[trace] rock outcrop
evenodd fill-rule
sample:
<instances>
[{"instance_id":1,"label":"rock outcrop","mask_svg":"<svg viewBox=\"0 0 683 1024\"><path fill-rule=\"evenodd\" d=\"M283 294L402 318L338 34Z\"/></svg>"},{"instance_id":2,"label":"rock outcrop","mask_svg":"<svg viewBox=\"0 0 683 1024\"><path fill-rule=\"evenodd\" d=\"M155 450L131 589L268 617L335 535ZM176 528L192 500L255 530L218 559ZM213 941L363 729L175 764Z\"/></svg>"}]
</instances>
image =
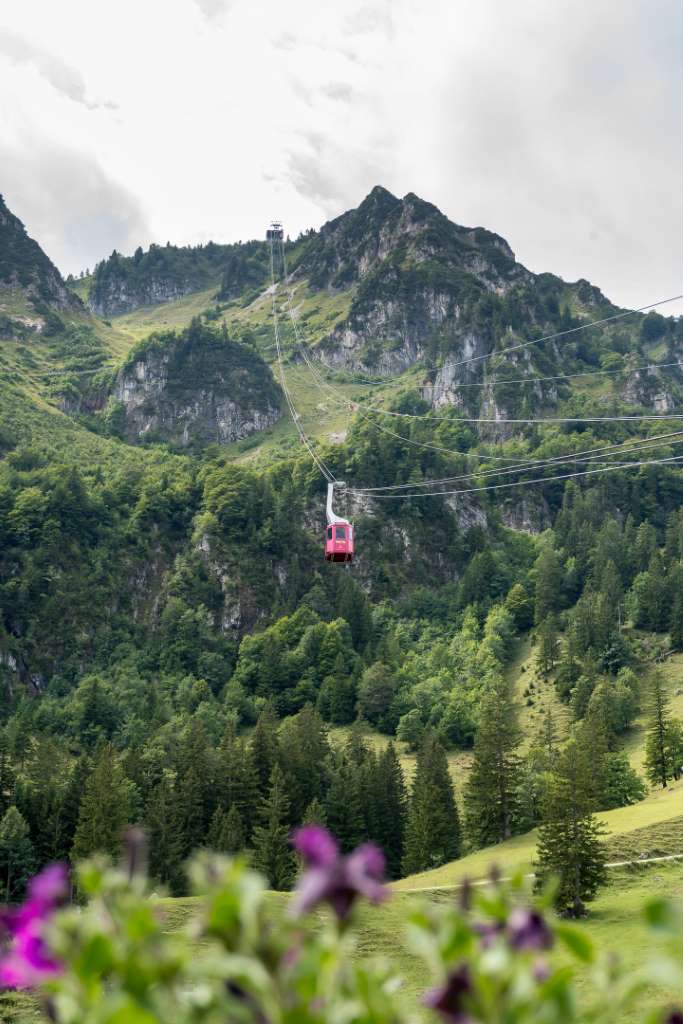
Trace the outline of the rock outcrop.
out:
<instances>
[{"instance_id":1,"label":"rock outcrop","mask_svg":"<svg viewBox=\"0 0 683 1024\"><path fill-rule=\"evenodd\" d=\"M117 432L130 442L163 441L182 448L231 443L273 425L280 416L280 392L267 366L255 351L196 321L180 334L168 333L153 336L135 350L117 376L113 390L114 407L108 406L108 416Z\"/></svg>"}]
</instances>

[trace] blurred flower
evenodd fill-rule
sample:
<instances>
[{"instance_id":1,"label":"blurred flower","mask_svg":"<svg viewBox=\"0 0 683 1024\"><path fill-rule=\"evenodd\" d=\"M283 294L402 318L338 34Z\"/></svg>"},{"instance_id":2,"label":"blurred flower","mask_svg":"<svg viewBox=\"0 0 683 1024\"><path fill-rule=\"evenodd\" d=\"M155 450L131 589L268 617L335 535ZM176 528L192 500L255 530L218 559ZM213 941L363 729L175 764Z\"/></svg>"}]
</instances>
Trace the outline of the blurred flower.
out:
<instances>
[{"instance_id":1,"label":"blurred flower","mask_svg":"<svg viewBox=\"0 0 683 1024\"><path fill-rule=\"evenodd\" d=\"M384 856L377 846L365 843L348 856L343 857L335 840L326 830L318 826L307 826L297 831L293 838L293 845L304 861L307 867L298 884L292 907L292 913L296 915L305 914L321 903L327 903L331 905L340 921L346 920L357 897L362 896L377 904L388 896L388 891L382 883L385 866Z\"/></svg>"},{"instance_id":2,"label":"blurred flower","mask_svg":"<svg viewBox=\"0 0 683 1024\"><path fill-rule=\"evenodd\" d=\"M486 949L490 947L493 942L504 930L506 925L501 921L490 921L486 922L477 922L473 924L473 930L479 935L482 948Z\"/></svg>"},{"instance_id":3,"label":"blurred flower","mask_svg":"<svg viewBox=\"0 0 683 1024\"><path fill-rule=\"evenodd\" d=\"M472 980L468 964L463 963L450 973L444 985L429 991L423 999L424 1005L440 1014L443 1019L451 1024L468 1024L472 1019L467 1010L467 999L473 991Z\"/></svg>"},{"instance_id":4,"label":"blurred flower","mask_svg":"<svg viewBox=\"0 0 683 1024\"><path fill-rule=\"evenodd\" d=\"M9 950L0 960L0 985L13 988L33 987L48 979L61 971L62 966L50 953L44 939L44 929L59 903L66 897L68 890L68 873L65 865L55 864L45 869L29 883L27 901L16 910L5 911L2 920L12 940Z\"/></svg>"},{"instance_id":5,"label":"blurred flower","mask_svg":"<svg viewBox=\"0 0 683 1024\"><path fill-rule=\"evenodd\" d=\"M512 911L508 921L507 930L510 943L513 948L518 951L526 951L547 950L552 947L554 939L552 931L543 917L536 909L518 908Z\"/></svg>"},{"instance_id":6,"label":"blurred flower","mask_svg":"<svg viewBox=\"0 0 683 1024\"><path fill-rule=\"evenodd\" d=\"M683 1024L683 1010L675 1007L668 1012L664 1019L664 1024Z\"/></svg>"}]
</instances>

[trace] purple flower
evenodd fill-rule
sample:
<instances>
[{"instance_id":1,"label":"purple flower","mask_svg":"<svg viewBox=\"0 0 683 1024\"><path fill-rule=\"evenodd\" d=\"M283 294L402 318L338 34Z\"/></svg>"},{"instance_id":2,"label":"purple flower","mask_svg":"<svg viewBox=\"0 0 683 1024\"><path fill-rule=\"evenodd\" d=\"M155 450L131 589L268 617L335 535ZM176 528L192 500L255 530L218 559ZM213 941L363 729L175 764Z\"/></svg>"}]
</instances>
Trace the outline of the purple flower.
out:
<instances>
[{"instance_id":1,"label":"purple flower","mask_svg":"<svg viewBox=\"0 0 683 1024\"><path fill-rule=\"evenodd\" d=\"M678 1008L674 1008L669 1011L664 1019L663 1024L683 1024L683 1011Z\"/></svg>"},{"instance_id":2,"label":"purple flower","mask_svg":"<svg viewBox=\"0 0 683 1024\"><path fill-rule=\"evenodd\" d=\"M38 985L61 971L61 964L50 954L43 936L45 924L49 920L60 901L66 896L68 889L68 875L65 865L55 864L45 869L29 883L27 901L16 910L4 912L3 922L12 940L9 950L0 960L0 986L15 988L26 988Z\"/></svg>"},{"instance_id":3,"label":"purple flower","mask_svg":"<svg viewBox=\"0 0 683 1024\"><path fill-rule=\"evenodd\" d=\"M364 844L345 857L340 854L338 844L326 830L317 826L307 826L294 833L293 846L305 861L307 869L300 879L292 905L291 912L296 916L307 913L323 902L331 905L340 921L346 920L357 897L362 896L375 903L382 901L389 894L382 882L386 862L382 853L374 844Z\"/></svg>"},{"instance_id":4,"label":"purple flower","mask_svg":"<svg viewBox=\"0 0 683 1024\"><path fill-rule=\"evenodd\" d=\"M488 949L494 941L504 930L505 926L503 922L499 921L489 921L485 922L475 922L472 929L480 936L480 942L483 949Z\"/></svg>"},{"instance_id":5,"label":"purple flower","mask_svg":"<svg viewBox=\"0 0 683 1024\"><path fill-rule=\"evenodd\" d=\"M542 915L537 911L532 909L516 908L510 915L507 928L509 941L513 949L520 951L530 951L547 950L552 947L554 939L552 932Z\"/></svg>"},{"instance_id":6,"label":"purple flower","mask_svg":"<svg viewBox=\"0 0 683 1024\"><path fill-rule=\"evenodd\" d=\"M428 992L423 999L423 1004L440 1014L442 1018L450 1024L468 1024L472 1019L467 1009L468 999L473 991L472 980L469 966L463 962L448 975L445 984Z\"/></svg>"}]
</instances>

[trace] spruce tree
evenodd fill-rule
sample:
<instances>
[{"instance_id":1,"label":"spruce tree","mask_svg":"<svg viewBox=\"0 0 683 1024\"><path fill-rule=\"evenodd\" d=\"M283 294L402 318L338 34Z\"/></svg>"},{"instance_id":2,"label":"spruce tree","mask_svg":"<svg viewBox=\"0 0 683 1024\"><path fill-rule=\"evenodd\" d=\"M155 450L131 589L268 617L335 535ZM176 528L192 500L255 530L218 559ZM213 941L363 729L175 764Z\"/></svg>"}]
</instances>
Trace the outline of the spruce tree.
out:
<instances>
[{"instance_id":1,"label":"spruce tree","mask_svg":"<svg viewBox=\"0 0 683 1024\"><path fill-rule=\"evenodd\" d=\"M352 762L346 756L338 756L330 768L329 785L323 801L329 829L338 841L343 852L348 853L366 838L365 829L365 796L362 786L362 767Z\"/></svg>"},{"instance_id":2,"label":"spruce tree","mask_svg":"<svg viewBox=\"0 0 683 1024\"><path fill-rule=\"evenodd\" d=\"M0 821L0 881L3 891L3 899L4 903L16 901L23 896L26 883L36 867L36 860L27 822L15 806L10 806Z\"/></svg>"},{"instance_id":3,"label":"spruce tree","mask_svg":"<svg viewBox=\"0 0 683 1024\"><path fill-rule=\"evenodd\" d=\"M291 887L295 871L295 859L290 844L290 830L288 826L289 802L286 794L284 774L277 762L272 770L270 791L261 808L261 824L254 829L253 845L254 849L253 860L255 867L265 875L272 887L277 890L285 890Z\"/></svg>"},{"instance_id":4,"label":"spruce tree","mask_svg":"<svg viewBox=\"0 0 683 1024\"><path fill-rule=\"evenodd\" d=\"M460 824L445 752L434 733L429 731L425 736L422 746L418 754L416 768L408 809L403 862L403 873L407 875L438 866L458 857L460 853Z\"/></svg>"},{"instance_id":5,"label":"spruce tree","mask_svg":"<svg viewBox=\"0 0 683 1024\"><path fill-rule=\"evenodd\" d=\"M145 818L149 847L149 871L150 877L169 887L174 895L182 891L183 885L182 863L183 859L183 838L181 832L178 808L178 795L169 776L165 774L151 793L147 803Z\"/></svg>"},{"instance_id":6,"label":"spruce tree","mask_svg":"<svg viewBox=\"0 0 683 1024\"><path fill-rule=\"evenodd\" d=\"M308 825L313 824L326 827L328 823L325 808L322 802L316 798L309 804L304 813L301 823L303 825Z\"/></svg>"},{"instance_id":7,"label":"spruce tree","mask_svg":"<svg viewBox=\"0 0 683 1024\"><path fill-rule=\"evenodd\" d=\"M466 818L469 839L476 845L481 847L504 841L513 835L517 810L517 791L520 780L520 762L515 752L520 740L516 711L509 686L505 681L501 680L483 694L480 704L479 722L474 745L474 758L465 793Z\"/></svg>"},{"instance_id":8,"label":"spruce tree","mask_svg":"<svg viewBox=\"0 0 683 1024\"><path fill-rule=\"evenodd\" d=\"M646 741L645 768L647 777L652 784L659 784L665 789L671 774L668 751L669 747L669 700L665 687L665 682L661 672L657 670L652 673L649 682L649 698L648 703L649 723Z\"/></svg>"},{"instance_id":9,"label":"spruce tree","mask_svg":"<svg viewBox=\"0 0 683 1024\"><path fill-rule=\"evenodd\" d=\"M535 619L536 625L542 623L548 615L558 610L560 606L562 578L562 563L558 554L550 544L545 544L535 564L536 579L535 594Z\"/></svg>"},{"instance_id":10,"label":"spruce tree","mask_svg":"<svg viewBox=\"0 0 683 1024\"><path fill-rule=\"evenodd\" d=\"M539 827L537 852L536 883L540 889L552 876L558 879L558 885L555 896L556 906L561 913L576 917L585 914L585 903L593 899L606 878L606 852L601 840L602 828L591 812L592 790L592 766L589 753L581 748L574 740L570 740L561 754L546 793L543 810L543 824Z\"/></svg>"},{"instance_id":11,"label":"spruce tree","mask_svg":"<svg viewBox=\"0 0 683 1024\"><path fill-rule=\"evenodd\" d=\"M240 812L236 804L232 804L227 812L219 807L215 812L209 833L209 847L218 852L229 854L236 854L244 850L246 843L246 837L244 825Z\"/></svg>"},{"instance_id":12,"label":"spruce tree","mask_svg":"<svg viewBox=\"0 0 683 1024\"><path fill-rule=\"evenodd\" d=\"M272 772L277 761L279 753L278 722L274 709L270 703L265 705L259 717L251 739L249 758L257 781L258 797L262 799L267 796L270 788Z\"/></svg>"},{"instance_id":13,"label":"spruce tree","mask_svg":"<svg viewBox=\"0 0 683 1024\"><path fill-rule=\"evenodd\" d=\"M539 644L538 663L542 675L547 677L554 669L559 657L560 650L557 627L557 622L554 615L549 615L538 628L537 635Z\"/></svg>"},{"instance_id":14,"label":"spruce tree","mask_svg":"<svg viewBox=\"0 0 683 1024\"><path fill-rule=\"evenodd\" d=\"M217 756L216 779L216 797L218 808L227 812L234 804L240 813L245 833L245 841L249 840L258 815L259 793L259 778L252 757L246 747L244 741L236 736L234 728L230 728L222 739Z\"/></svg>"},{"instance_id":15,"label":"spruce tree","mask_svg":"<svg viewBox=\"0 0 683 1024\"><path fill-rule=\"evenodd\" d=\"M372 789L375 803L374 828L371 836L383 850L386 858L388 875L392 878L399 878L403 859L407 806L407 798L404 778L394 744L390 743L378 759L374 768Z\"/></svg>"},{"instance_id":16,"label":"spruce tree","mask_svg":"<svg viewBox=\"0 0 683 1024\"><path fill-rule=\"evenodd\" d=\"M111 744L104 744L96 756L93 769L85 784L83 795L80 804L78 822L72 848L72 859L78 861L97 853L104 853L115 858L120 851L123 832L131 817L130 813L133 801L133 788L123 771L119 758Z\"/></svg>"}]
</instances>

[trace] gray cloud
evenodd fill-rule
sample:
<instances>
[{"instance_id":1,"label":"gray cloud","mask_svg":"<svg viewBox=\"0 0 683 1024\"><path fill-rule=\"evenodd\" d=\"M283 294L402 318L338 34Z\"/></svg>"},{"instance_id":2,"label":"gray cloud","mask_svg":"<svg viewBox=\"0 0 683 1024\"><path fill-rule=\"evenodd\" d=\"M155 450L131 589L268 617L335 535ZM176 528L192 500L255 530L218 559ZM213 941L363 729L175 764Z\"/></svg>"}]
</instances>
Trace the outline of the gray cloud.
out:
<instances>
[{"instance_id":1,"label":"gray cloud","mask_svg":"<svg viewBox=\"0 0 683 1024\"><path fill-rule=\"evenodd\" d=\"M0 53L16 63L33 64L40 74L57 90L73 101L87 105L85 82L79 70L68 65L58 57L35 45L22 36L6 28L0 28Z\"/></svg>"},{"instance_id":2,"label":"gray cloud","mask_svg":"<svg viewBox=\"0 0 683 1024\"><path fill-rule=\"evenodd\" d=\"M109 178L96 161L68 149L44 142L34 142L25 149L11 148L0 141L0 161L3 193L8 205L26 224L27 229L64 273L79 271L108 255L113 248L126 253L150 238L149 230L139 201L120 185Z\"/></svg>"},{"instance_id":3,"label":"gray cloud","mask_svg":"<svg viewBox=\"0 0 683 1024\"><path fill-rule=\"evenodd\" d=\"M236 2L236 0L193 0L205 16L209 19L215 18L227 12Z\"/></svg>"}]
</instances>

